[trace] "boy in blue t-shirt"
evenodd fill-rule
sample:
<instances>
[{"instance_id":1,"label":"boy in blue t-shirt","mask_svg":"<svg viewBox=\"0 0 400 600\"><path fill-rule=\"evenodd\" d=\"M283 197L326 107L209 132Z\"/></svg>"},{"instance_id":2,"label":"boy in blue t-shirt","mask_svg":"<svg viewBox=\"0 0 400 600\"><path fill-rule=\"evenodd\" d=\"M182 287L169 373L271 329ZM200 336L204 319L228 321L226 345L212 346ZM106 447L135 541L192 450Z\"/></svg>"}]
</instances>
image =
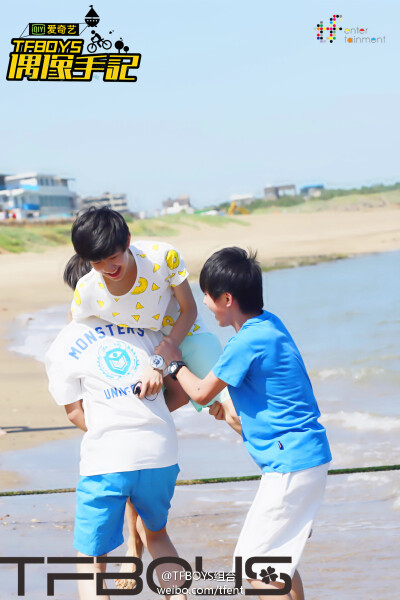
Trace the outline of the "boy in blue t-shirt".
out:
<instances>
[{"instance_id":1,"label":"boy in blue t-shirt","mask_svg":"<svg viewBox=\"0 0 400 600\"><path fill-rule=\"evenodd\" d=\"M290 334L278 317L263 309L262 272L254 256L241 249L233 247L223 249L213 254L204 265L200 275L200 287L205 294L204 303L214 314L221 327L232 325L237 333L229 340L217 363L204 379L199 379L187 368L177 347L170 343L164 357L169 364L168 371L195 401L204 406L227 386L232 400L214 404L209 413L219 419L225 419L242 437L248 451L262 471L260 487L247 516L233 556L242 559L243 575L255 589L282 588L282 583L262 581L264 564L260 563L260 557L290 557L291 562L273 563L276 572L290 575L293 595L287 592L288 578L284 577L286 594L281 598L301 600L304 596L301 579L296 569L322 499L331 455L325 429L318 421L320 414L302 357ZM246 561L258 556L259 572L245 568Z\"/></svg>"}]
</instances>

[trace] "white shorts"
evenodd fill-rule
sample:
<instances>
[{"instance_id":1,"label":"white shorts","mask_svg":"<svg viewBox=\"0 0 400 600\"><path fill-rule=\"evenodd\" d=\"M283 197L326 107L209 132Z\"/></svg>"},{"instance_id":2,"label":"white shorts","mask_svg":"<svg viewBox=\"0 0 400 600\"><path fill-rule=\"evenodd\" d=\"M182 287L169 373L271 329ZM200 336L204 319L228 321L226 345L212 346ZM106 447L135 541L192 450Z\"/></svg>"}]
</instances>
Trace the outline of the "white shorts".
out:
<instances>
[{"instance_id":1,"label":"white shorts","mask_svg":"<svg viewBox=\"0 0 400 600\"><path fill-rule=\"evenodd\" d=\"M278 575L282 572L292 577L297 567L312 526L314 519L322 501L326 484L329 463L308 469L287 473L263 473L259 488L248 513L237 543L234 554L233 571L235 571L235 557L242 557L242 579L251 579L245 569L246 560L253 557L291 557L291 563L277 562L256 562L253 567L253 571L257 574L257 579L263 579L259 572L271 566Z\"/></svg>"}]
</instances>

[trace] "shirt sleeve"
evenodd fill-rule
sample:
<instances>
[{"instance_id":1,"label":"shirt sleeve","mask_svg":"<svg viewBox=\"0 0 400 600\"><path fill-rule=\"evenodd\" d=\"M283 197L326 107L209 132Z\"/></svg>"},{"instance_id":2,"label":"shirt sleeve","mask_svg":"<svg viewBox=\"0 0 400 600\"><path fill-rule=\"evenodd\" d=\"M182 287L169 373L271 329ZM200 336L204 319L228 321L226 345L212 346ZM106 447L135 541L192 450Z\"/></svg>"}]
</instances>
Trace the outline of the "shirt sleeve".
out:
<instances>
[{"instance_id":1,"label":"shirt sleeve","mask_svg":"<svg viewBox=\"0 0 400 600\"><path fill-rule=\"evenodd\" d=\"M189 274L187 270L183 259L179 252L173 247L169 245L166 249L165 254L165 260L167 265L168 273L169 280L171 287L175 287L179 285L185 281Z\"/></svg>"},{"instance_id":2,"label":"shirt sleeve","mask_svg":"<svg viewBox=\"0 0 400 600\"><path fill-rule=\"evenodd\" d=\"M227 343L223 352L218 361L212 370L214 375L229 385L235 387L239 387L242 383L255 357L254 353L248 345L234 337Z\"/></svg>"},{"instance_id":3,"label":"shirt sleeve","mask_svg":"<svg viewBox=\"0 0 400 600\"><path fill-rule=\"evenodd\" d=\"M67 360L60 360L57 356L60 350L57 353L57 346L52 345L46 355L45 360L46 371L49 381L49 390L57 404L62 406L73 403L83 398L80 378L75 373L71 371L71 365L69 365Z\"/></svg>"},{"instance_id":4,"label":"shirt sleeve","mask_svg":"<svg viewBox=\"0 0 400 600\"><path fill-rule=\"evenodd\" d=\"M82 320L88 317L96 315L99 309L99 305L97 305L97 310L95 310L93 300L95 297L95 292L94 290L95 286L100 285L100 281L93 281L92 271L78 280L71 305L71 312L73 320Z\"/></svg>"}]
</instances>

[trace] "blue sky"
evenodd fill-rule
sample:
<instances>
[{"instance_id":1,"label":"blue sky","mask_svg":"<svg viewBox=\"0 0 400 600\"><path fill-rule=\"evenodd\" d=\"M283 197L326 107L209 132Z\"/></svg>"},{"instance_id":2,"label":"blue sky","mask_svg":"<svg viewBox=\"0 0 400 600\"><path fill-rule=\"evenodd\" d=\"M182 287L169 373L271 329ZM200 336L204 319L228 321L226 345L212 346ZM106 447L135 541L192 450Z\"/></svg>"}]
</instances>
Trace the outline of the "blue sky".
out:
<instances>
[{"instance_id":1,"label":"blue sky","mask_svg":"<svg viewBox=\"0 0 400 600\"><path fill-rule=\"evenodd\" d=\"M66 2L14 0L2 3L0 26L0 173L39 171L75 177L77 191L85 196L106 191L127 192L132 208L152 210L168 197L188 194L196 206L222 202L237 192L261 195L264 185L293 183L298 186L320 182L329 187L347 187L399 181L397 148L400 132L398 112L400 83L398 74L400 5L397 0L351 0L323 3L319 0L268 2L264 0L141 0L92 1L101 18L97 31L114 40L122 37L131 50L143 54L136 84L94 82L9 82L5 80L12 37L18 37L28 22L81 22L90 4L75 0ZM334 44L320 44L315 38L314 26L335 12L343 14L343 27L367 27L370 35L386 37L385 44L365 45L345 44L342 34Z\"/></svg>"}]
</instances>

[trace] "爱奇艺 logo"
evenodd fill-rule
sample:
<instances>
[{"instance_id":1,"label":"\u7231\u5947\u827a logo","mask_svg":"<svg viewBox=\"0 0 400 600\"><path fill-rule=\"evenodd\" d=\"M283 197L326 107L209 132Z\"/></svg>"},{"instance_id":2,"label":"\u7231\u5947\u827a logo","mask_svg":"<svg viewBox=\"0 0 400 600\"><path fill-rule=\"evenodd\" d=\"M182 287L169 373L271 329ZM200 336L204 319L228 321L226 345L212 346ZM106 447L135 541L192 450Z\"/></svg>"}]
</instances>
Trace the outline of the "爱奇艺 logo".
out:
<instances>
[{"instance_id":1,"label":"\u7231\u5947\u827a logo","mask_svg":"<svg viewBox=\"0 0 400 600\"><path fill-rule=\"evenodd\" d=\"M130 48L121 37L115 39L114 29L105 34L97 30L101 19L91 4L83 22L65 22L61 23L47 22L29 23L19 37L10 39L13 49L10 55L6 79L10 81L91 81L102 73L104 82L134 82L138 79L131 71L140 67L141 54L129 52Z\"/></svg>"},{"instance_id":2,"label":"\u7231\u5947\u827a logo","mask_svg":"<svg viewBox=\"0 0 400 600\"><path fill-rule=\"evenodd\" d=\"M345 43L366 44L386 43L386 39L385 36L372 36L368 33L369 29L368 27L343 27L341 21L342 23L343 18L341 14L333 14L329 20L329 24L326 25L322 19L320 21L314 29L316 32L316 37L318 41L324 43L328 42L332 44L338 38L339 32L343 32L344 36L343 40Z\"/></svg>"}]
</instances>

